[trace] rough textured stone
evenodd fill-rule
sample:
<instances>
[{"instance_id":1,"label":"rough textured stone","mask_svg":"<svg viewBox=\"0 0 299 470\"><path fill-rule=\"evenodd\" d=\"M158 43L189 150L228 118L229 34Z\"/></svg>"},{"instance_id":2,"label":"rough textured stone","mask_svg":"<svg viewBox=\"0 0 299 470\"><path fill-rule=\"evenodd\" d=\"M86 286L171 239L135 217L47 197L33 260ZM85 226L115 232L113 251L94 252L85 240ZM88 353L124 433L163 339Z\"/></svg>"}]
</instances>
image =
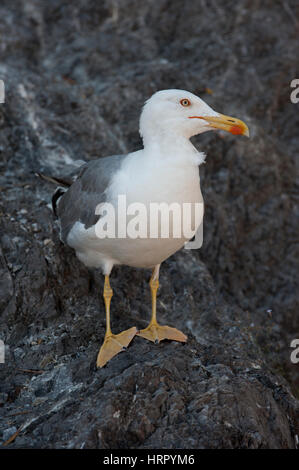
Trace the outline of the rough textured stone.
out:
<instances>
[{"instance_id":1,"label":"rough textured stone","mask_svg":"<svg viewBox=\"0 0 299 470\"><path fill-rule=\"evenodd\" d=\"M290 340L299 335L295 283L296 271L295 154L298 149L298 107L290 102L290 81L298 75L296 1L237 2L160 0L68 1L2 0L0 8L1 61L0 76L6 83L6 104L0 106L1 164L0 338L6 342L6 364L0 364L0 438L3 442L20 430L10 447L91 448L294 448L298 439L298 409L299 383L298 365L290 363ZM196 146L208 153L207 163L201 167L201 181L206 204L204 247L198 251L182 250L162 265L158 303L159 319L188 332L188 344L165 343L156 346L140 338L102 370L95 370L95 361L105 328L101 273L89 272L60 241L49 205L52 187L34 178L34 171L63 172L71 162L130 151L139 148L138 117L143 101L159 88L185 88L198 94L219 111L244 119L251 129L251 140L212 133L193 139ZM121 267L113 270L112 326L116 332L134 325L144 328L150 316L149 272Z\"/></svg>"}]
</instances>

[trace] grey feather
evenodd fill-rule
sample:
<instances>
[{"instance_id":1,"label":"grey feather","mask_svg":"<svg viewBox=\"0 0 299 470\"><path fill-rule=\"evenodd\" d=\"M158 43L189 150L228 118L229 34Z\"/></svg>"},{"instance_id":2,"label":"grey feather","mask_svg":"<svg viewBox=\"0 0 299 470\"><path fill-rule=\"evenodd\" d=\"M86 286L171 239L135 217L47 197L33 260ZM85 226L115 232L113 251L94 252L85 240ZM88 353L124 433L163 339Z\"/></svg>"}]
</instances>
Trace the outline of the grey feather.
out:
<instances>
[{"instance_id":1,"label":"grey feather","mask_svg":"<svg viewBox=\"0 0 299 470\"><path fill-rule=\"evenodd\" d=\"M100 216L95 214L95 210L98 204L106 202L106 196L105 192L109 185L113 176L121 167L122 163L127 155L114 155L112 156L98 159L90 162L82 166L79 174L76 180L59 200L57 211L58 216L60 220L61 230L61 240L65 243L70 230L77 221L83 223L86 229L90 227L96 223Z\"/></svg>"},{"instance_id":2,"label":"grey feather","mask_svg":"<svg viewBox=\"0 0 299 470\"><path fill-rule=\"evenodd\" d=\"M76 179L78 175L82 170L83 166L85 166L87 162L80 160L76 160L64 166L60 171L58 176L49 175L44 173L36 172L35 171L35 175L44 180L51 183L65 187L70 187ZM48 173L47 169L44 170ZM49 168L49 174L51 171Z\"/></svg>"}]
</instances>

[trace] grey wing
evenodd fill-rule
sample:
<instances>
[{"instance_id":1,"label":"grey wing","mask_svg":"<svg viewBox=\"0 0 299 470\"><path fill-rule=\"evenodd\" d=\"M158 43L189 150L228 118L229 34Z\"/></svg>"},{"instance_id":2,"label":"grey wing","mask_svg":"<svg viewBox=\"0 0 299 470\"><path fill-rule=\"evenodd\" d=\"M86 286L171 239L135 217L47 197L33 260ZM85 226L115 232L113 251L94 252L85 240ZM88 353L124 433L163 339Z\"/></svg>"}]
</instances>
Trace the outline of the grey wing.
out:
<instances>
[{"instance_id":1,"label":"grey wing","mask_svg":"<svg viewBox=\"0 0 299 470\"><path fill-rule=\"evenodd\" d=\"M97 159L85 164L82 168L76 180L64 194L59 201L57 209L57 214L60 220L61 232L61 239L65 244L70 230L77 221L83 223L86 229L92 226L98 221L99 217L95 212L97 205L106 201L106 197L105 192L114 174L119 170L126 155L114 155L114 156Z\"/></svg>"}]
</instances>

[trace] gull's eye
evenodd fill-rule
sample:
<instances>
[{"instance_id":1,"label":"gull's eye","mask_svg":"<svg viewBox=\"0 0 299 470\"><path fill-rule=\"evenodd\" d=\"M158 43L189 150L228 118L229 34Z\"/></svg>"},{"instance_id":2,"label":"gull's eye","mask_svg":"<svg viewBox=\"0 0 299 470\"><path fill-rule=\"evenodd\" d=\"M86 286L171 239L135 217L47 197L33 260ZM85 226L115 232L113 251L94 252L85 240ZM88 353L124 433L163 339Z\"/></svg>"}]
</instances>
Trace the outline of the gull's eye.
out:
<instances>
[{"instance_id":1,"label":"gull's eye","mask_svg":"<svg viewBox=\"0 0 299 470\"><path fill-rule=\"evenodd\" d=\"M181 101L180 99L180 104L185 107L190 106L191 104L190 100L188 99L182 99Z\"/></svg>"}]
</instances>

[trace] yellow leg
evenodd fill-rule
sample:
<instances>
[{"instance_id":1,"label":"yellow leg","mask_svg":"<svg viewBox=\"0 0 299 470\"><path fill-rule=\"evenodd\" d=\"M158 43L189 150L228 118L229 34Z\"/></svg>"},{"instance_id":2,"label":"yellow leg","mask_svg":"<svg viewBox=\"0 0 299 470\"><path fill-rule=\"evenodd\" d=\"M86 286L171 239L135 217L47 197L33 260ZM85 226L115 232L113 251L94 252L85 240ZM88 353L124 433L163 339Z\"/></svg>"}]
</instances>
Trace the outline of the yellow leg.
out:
<instances>
[{"instance_id":1,"label":"yellow leg","mask_svg":"<svg viewBox=\"0 0 299 470\"><path fill-rule=\"evenodd\" d=\"M106 331L105 335L104 342L99 352L97 359L97 367L102 367L112 358L120 352L126 349L137 332L136 327L133 327L116 335L112 334L110 323L110 307L111 299L113 295L113 291L110 285L109 278L108 274L105 277L104 290L103 295L105 304L106 314Z\"/></svg>"},{"instance_id":2,"label":"yellow leg","mask_svg":"<svg viewBox=\"0 0 299 470\"><path fill-rule=\"evenodd\" d=\"M137 334L157 344L164 339L173 340L181 342L187 342L187 336L177 329L172 327L159 325L156 318L156 302L157 292L159 285L158 275L159 271L159 266L154 268L152 276L150 280L150 285L152 301L152 315L151 320L147 328L140 330Z\"/></svg>"}]
</instances>

